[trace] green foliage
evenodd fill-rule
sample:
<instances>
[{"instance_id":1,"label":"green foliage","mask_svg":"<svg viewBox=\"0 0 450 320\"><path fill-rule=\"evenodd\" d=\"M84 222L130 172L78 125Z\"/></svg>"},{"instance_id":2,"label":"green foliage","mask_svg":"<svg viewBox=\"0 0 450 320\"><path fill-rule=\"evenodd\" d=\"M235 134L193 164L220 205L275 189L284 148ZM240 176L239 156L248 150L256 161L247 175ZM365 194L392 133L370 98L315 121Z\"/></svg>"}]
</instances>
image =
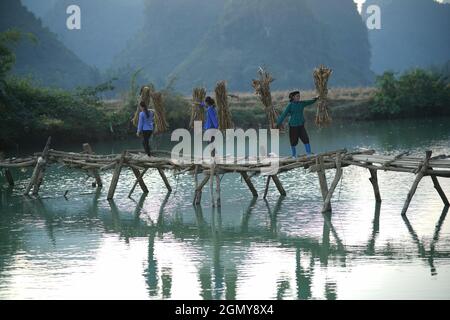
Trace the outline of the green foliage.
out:
<instances>
[{"instance_id":1,"label":"green foliage","mask_svg":"<svg viewBox=\"0 0 450 320\"><path fill-rule=\"evenodd\" d=\"M9 30L0 33L0 81L3 80L6 75L11 69L15 63L16 57L14 53L10 48L11 45L19 42L24 36L36 43L37 41L36 37L30 33L23 33L16 29L7 29Z\"/></svg>"},{"instance_id":2,"label":"green foliage","mask_svg":"<svg viewBox=\"0 0 450 320\"><path fill-rule=\"evenodd\" d=\"M108 136L109 126L111 119L103 109L103 105L97 94L111 88L110 83L102 84L93 88L79 89L74 92L48 88L36 87L28 79L10 78L4 82L4 93L1 97L0 102L1 113L0 124L0 145L8 145L18 141L37 139L41 141L45 136L64 137L64 141L89 140Z\"/></svg>"},{"instance_id":3,"label":"green foliage","mask_svg":"<svg viewBox=\"0 0 450 320\"><path fill-rule=\"evenodd\" d=\"M374 97L373 102L369 108L374 117L378 118L395 117L420 117L442 115L446 115L450 114L450 92L447 86L445 77L439 74L419 69L406 72L397 78L393 72L386 72L377 78L376 82L378 90Z\"/></svg>"}]
</instances>

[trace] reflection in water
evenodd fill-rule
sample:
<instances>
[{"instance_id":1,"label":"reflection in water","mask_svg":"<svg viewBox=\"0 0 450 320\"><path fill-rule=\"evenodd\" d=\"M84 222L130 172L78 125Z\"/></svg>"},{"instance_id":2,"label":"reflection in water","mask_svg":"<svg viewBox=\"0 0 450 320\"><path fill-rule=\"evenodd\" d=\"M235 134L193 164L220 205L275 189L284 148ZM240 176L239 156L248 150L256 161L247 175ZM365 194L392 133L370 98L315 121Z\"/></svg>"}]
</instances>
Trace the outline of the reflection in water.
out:
<instances>
[{"instance_id":1,"label":"reflection in water","mask_svg":"<svg viewBox=\"0 0 450 320\"><path fill-rule=\"evenodd\" d=\"M311 290L312 278L314 274L314 259L313 255L311 255L309 267L305 270L301 264L301 249L297 247L296 254L296 267L295 274L296 272L297 294L297 298L304 300L311 298Z\"/></svg>"},{"instance_id":2,"label":"reflection in water","mask_svg":"<svg viewBox=\"0 0 450 320\"><path fill-rule=\"evenodd\" d=\"M365 253L370 256L375 254L375 247L376 239L379 233L380 226L379 223L380 217L381 203L376 201L375 206L375 211L374 215L372 231L371 236L367 245L366 251Z\"/></svg>"},{"instance_id":3,"label":"reflection in water","mask_svg":"<svg viewBox=\"0 0 450 320\"><path fill-rule=\"evenodd\" d=\"M373 192L365 171L347 167L348 173L339 203L333 209L333 215L320 214L321 195L318 190L317 177L300 171L283 175L283 182L289 195L275 200L249 199L245 185L230 181L222 184L223 199L222 208L191 207L193 179L180 177L177 194L166 194L158 176L147 175L155 189L148 195L135 200L126 197L135 177L124 170L122 186L118 186L116 202L105 202L105 190L98 189L90 196L37 200L20 196L20 179L16 179L18 188L0 190L0 299L15 298L45 298L53 291L72 298L73 283L83 283L83 290L88 285L95 298L109 297L108 292L118 291L127 299L132 291L138 298L167 299L173 298L226 299L338 299L367 297L385 298L387 292L399 298L412 297L424 298L434 294L437 298L450 298L450 255L449 224L444 222L449 209L441 210L441 203L430 183L424 181L417 193L417 201L410 209L408 216L414 218L402 220L400 213L403 203L396 203L397 199L403 199L411 183L412 176L380 172L379 178L383 191L383 208L373 202ZM401 126L396 123L380 123L328 128L321 131L310 130L318 152L343 148L367 147L398 154L406 149L421 155L425 147L432 149L434 154L449 153L448 144L449 132L448 125L409 122ZM67 179L68 171L49 171L44 186L60 195L60 181L63 176L71 195L80 193L80 179L75 173ZM281 154L289 153L288 139L281 138ZM110 146L94 146L97 153L111 153ZM409 286L407 291L399 279L405 274ZM262 189L265 182L255 179L255 188ZM107 282L98 281L102 274L108 274ZM445 179L442 184L446 193L450 185ZM417 136L403 134L409 132L421 131ZM434 212L438 221L429 221ZM129 282L131 291L122 289ZM132 268L124 270L128 260ZM386 277L378 280L379 273Z\"/></svg>"},{"instance_id":4,"label":"reflection in water","mask_svg":"<svg viewBox=\"0 0 450 320\"><path fill-rule=\"evenodd\" d=\"M449 209L446 205L443 210L441 214L438 222L435 229L432 241L430 245L430 250L427 252L423 243L419 238L417 234L406 216L402 214L402 217L410 235L417 247L417 252L418 250L419 257L424 259L427 258L427 261L430 267L430 271L432 276L436 276L437 272L436 268L434 264L435 248L436 244L439 239L439 235L446 216Z\"/></svg>"},{"instance_id":5,"label":"reflection in water","mask_svg":"<svg viewBox=\"0 0 450 320\"><path fill-rule=\"evenodd\" d=\"M142 195L138 201L130 200L135 204L131 211L133 219L128 219L130 210L122 211L114 201L109 201L110 221L99 207L101 202L98 190L87 207L86 218L81 219L87 228L95 227L94 221L101 219L106 230L118 234L128 245L133 238L145 236L148 240L146 264L143 273L149 297L167 299L173 296L173 267L168 263L160 264L155 251L156 243L162 240L166 234L172 234L178 239L199 239L201 245L194 240L196 250L200 256L197 272L199 287L199 297L203 299L237 299L239 292L238 280L242 256L235 256L230 249L231 243L243 240L242 252L247 251L246 247L253 241L279 240L284 247L292 247L295 251L295 280L286 272L280 274L274 285L276 299L313 299L314 278L319 277L322 272L316 273L317 261L323 270L330 268L329 258L333 256L333 261L340 260L342 268L346 266L346 257L359 251L345 246L332 222L332 213L323 214L322 233L321 242L305 237L286 238L277 222L286 197L279 197L273 206L266 200L258 202L256 198L252 198L243 213L239 229L224 227L222 213L223 208L211 208L210 215L205 217L202 206L196 206L193 211L193 220L176 218L172 222L166 221L165 214L171 214L166 208L170 198L170 193L165 195L158 210L156 224L150 218L150 224L143 224L142 220L145 209L146 194ZM54 233L62 227L62 217L45 204L45 200L23 197L23 212L43 221L47 235L55 248L58 240ZM428 262L432 276L437 276L434 258L437 253L436 247L448 211L446 207L442 212L436 225L430 246L428 251L406 216L402 217L411 238L417 249L418 256ZM381 205L376 203L373 217L370 237L362 253L368 256L379 254L392 256L393 252L387 251L377 252L376 240L380 233L380 217ZM338 298L338 283L334 278L323 279L323 297L330 300ZM265 217L258 214L251 218L252 214L261 203L266 209L268 222L262 231L257 222ZM12 256L15 252L8 252L1 246L0 272L5 268L7 256ZM6 192L1 193L1 207L4 212L11 200ZM3 230L0 234L3 243L11 243L12 239L4 239L5 233Z\"/></svg>"}]
</instances>

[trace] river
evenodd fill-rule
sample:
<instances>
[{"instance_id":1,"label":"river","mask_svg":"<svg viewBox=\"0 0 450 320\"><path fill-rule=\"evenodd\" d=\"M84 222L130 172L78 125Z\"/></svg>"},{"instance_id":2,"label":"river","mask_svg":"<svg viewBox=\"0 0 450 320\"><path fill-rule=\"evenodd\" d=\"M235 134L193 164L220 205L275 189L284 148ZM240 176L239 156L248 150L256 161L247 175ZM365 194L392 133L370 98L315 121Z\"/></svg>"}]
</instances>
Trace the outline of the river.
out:
<instances>
[{"instance_id":1,"label":"river","mask_svg":"<svg viewBox=\"0 0 450 320\"><path fill-rule=\"evenodd\" d=\"M131 172L124 170L113 203L105 200L112 171L102 173L105 187L98 191L90 185L94 181L85 174L54 165L47 170L39 200L20 196L32 171L12 173L17 183L13 190L7 188L5 180L1 176L0 229L0 299L450 299L450 219L429 177L422 179L405 218L399 213L415 176L405 173L379 172L379 182L382 201L381 207L376 205L367 169L352 167L345 168L342 180L333 196L331 216L321 214L321 197L317 175L301 169L279 175L288 196L281 198L272 184L266 201L261 197L255 200L238 175L228 173L222 180L222 208L211 208L208 187L204 190L201 208L192 207L193 189L192 175L168 176L174 190L169 196L157 172L150 172L144 178L151 192L144 197L137 188L131 199L127 197L134 180ZM450 154L450 118L354 123L334 123L330 128L319 130L310 125L309 130L314 153L339 149L372 148L383 154L397 154L409 150L414 155L424 156L425 150L433 150L433 155ZM138 138L125 141L90 144L97 153L120 153L124 148L135 149L141 147ZM53 146L57 150L80 151L82 145L65 145L63 137L58 137ZM23 155L43 149L44 140L42 146L19 148L9 153ZM169 137L154 138L154 148L169 149ZM282 135L280 144L281 154L289 155L288 137ZM450 199L450 179L440 179L442 187ZM261 176L253 179L261 195L265 182ZM329 171L327 177L330 183L335 172Z\"/></svg>"}]
</instances>

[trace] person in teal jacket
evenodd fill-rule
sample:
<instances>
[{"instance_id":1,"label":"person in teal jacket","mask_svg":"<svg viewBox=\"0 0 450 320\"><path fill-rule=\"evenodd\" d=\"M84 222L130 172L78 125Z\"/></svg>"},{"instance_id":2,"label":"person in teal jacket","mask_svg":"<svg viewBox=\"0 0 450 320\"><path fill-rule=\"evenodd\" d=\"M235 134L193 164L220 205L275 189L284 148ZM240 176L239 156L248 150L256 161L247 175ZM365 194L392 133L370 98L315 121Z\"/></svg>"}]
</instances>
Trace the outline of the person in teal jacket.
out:
<instances>
[{"instance_id":1,"label":"person in teal jacket","mask_svg":"<svg viewBox=\"0 0 450 320\"><path fill-rule=\"evenodd\" d=\"M289 125L289 133L292 157L296 158L297 156L296 147L300 138L305 147L306 152L307 156L312 154L311 149L309 138L304 125L305 124L304 113L304 108L315 103L318 99L318 96L311 100L300 101L301 96L299 91L294 91L289 94L290 103L289 103L284 111L278 118L277 122L277 126L280 127L283 122L288 115L290 116Z\"/></svg>"}]
</instances>

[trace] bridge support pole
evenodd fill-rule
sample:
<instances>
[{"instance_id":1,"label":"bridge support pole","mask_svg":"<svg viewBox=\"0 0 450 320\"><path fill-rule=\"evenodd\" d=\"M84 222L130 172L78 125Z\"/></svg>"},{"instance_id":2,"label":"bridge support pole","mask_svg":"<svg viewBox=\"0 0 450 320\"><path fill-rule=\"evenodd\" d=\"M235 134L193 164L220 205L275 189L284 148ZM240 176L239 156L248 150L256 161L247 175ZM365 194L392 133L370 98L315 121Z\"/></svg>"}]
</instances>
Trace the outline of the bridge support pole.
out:
<instances>
[{"instance_id":1,"label":"bridge support pole","mask_svg":"<svg viewBox=\"0 0 450 320\"><path fill-rule=\"evenodd\" d=\"M194 199L193 204L195 205L199 205L201 202L202 188L206 185L210 178L210 175L206 175L202 181L197 187L195 191Z\"/></svg>"},{"instance_id":2,"label":"bridge support pole","mask_svg":"<svg viewBox=\"0 0 450 320\"><path fill-rule=\"evenodd\" d=\"M140 186L144 194L150 193L143 179L144 173L148 170L144 169L141 174L139 169L131 167L132 171L136 178L136 181L133 187L133 192L137 182Z\"/></svg>"},{"instance_id":3,"label":"bridge support pole","mask_svg":"<svg viewBox=\"0 0 450 320\"><path fill-rule=\"evenodd\" d=\"M241 172L241 175L243 179L247 185L251 192L253 196L254 197L258 197L258 194L255 187L254 186L250 178L247 173L248 172Z\"/></svg>"},{"instance_id":4,"label":"bridge support pole","mask_svg":"<svg viewBox=\"0 0 450 320\"><path fill-rule=\"evenodd\" d=\"M109 190L107 198L108 200L112 200L114 197L115 192L120 176L121 170L124 162L125 154L126 156L126 151L123 151L119 160L116 164L112 179L111 181Z\"/></svg>"},{"instance_id":5,"label":"bridge support pole","mask_svg":"<svg viewBox=\"0 0 450 320\"><path fill-rule=\"evenodd\" d=\"M328 187L326 178L325 173L323 156L318 156L316 159L316 164L318 168L317 171L319 182L320 187L324 204L322 211L326 212L331 211L331 202L325 203L328 193Z\"/></svg>"},{"instance_id":6,"label":"bridge support pole","mask_svg":"<svg viewBox=\"0 0 450 320\"><path fill-rule=\"evenodd\" d=\"M434 185L434 187L440 196L445 206L445 207L449 207L450 205L449 201L446 196L440 185L438 180L436 176L432 175L431 177Z\"/></svg>"},{"instance_id":7,"label":"bridge support pole","mask_svg":"<svg viewBox=\"0 0 450 320\"><path fill-rule=\"evenodd\" d=\"M159 168L157 168L158 171L168 191L171 192L172 190L172 189L168 180L165 174L163 169Z\"/></svg>"},{"instance_id":8,"label":"bridge support pole","mask_svg":"<svg viewBox=\"0 0 450 320\"><path fill-rule=\"evenodd\" d=\"M275 184L281 196L286 196L286 192L282 185L282 184L277 175L272 175L271 177Z\"/></svg>"},{"instance_id":9,"label":"bridge support pole","mask_svg":"<svg viewBox=\"0 0 450 320\"><path fill-rule=\"evenodd\" d=\"M97 169L89 169L88 172L92 174L96 181L96 186L100 188L102 188L103 184L100 176ZM89 143L84 143L83 146L83 150L85 154L92 154L94 153Z\"/></svg>"},{"instance_id":10,"label":"bridge support pole","mask_svg":"<svg viewBox=\"0 0 450 320\"><path fill-rule=\"evenodd\" d=\"M24 195L28 195L31 190L32 187L33 189L32 195L37 195L40 187L43 181L46 166L48 159L49 149L51 141L51 137L49 137L43 151L41 156L39 157L36 165L33 172L32 176L28 185L26 188Z\"/></svg>"},{"instance_id":11,"label":"bridge support pole","mask_svg":"<svg viewBox=\"0 0 450 320\"><path fill-rule=\"evenodd\" d=\"M432 151L426 151L426 155L424 160L422 164L418 166L417 172L418 172L415 180L408 194L403 207L402 212L402 216L405 216L410 203L417 189L418 185L420 181L424 176L428 168L429 161L431 157L432 153Z\"/></svg>"},{"instance_id":12,"label":"bridge support pole","mask_svg":"<svg viewBox=\"0 0 450 320\"><path fill-rule=\"evenodd\" d=\"M341 166L341 154L337 152L336 157L336 174L324 200L323 208L322 209L322 213L326 212L331 210L331 199L334 192L342 176L343 172L343 170ZM323 160L322 163L323 165Z\"/></svg>"},{"instance_id":13,"label":"bridge support pole","mask_svg":"<svg viewBox=\"0 0 450 320\"><path fill-rule=\"evenodd\" d=\"M4 172L5 177L10 187L13 188L14 186L14 180L10 170L9 169L5 169Z\"/></svg>"},{"instance_id":14,"label":"bridge support pole","mask_svg":"<svg viewBox=\"0 0 450 320\"><path fill-rule=\"evenodd\" d=\"M380 203L382 202L379 188L377 174L377 170L373 169L368 169L370 173L371 177L369 179L373 187L376 203ZM370 165L372 165L372 163L367 163Z\"/></svg>"}]
</instances>

